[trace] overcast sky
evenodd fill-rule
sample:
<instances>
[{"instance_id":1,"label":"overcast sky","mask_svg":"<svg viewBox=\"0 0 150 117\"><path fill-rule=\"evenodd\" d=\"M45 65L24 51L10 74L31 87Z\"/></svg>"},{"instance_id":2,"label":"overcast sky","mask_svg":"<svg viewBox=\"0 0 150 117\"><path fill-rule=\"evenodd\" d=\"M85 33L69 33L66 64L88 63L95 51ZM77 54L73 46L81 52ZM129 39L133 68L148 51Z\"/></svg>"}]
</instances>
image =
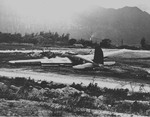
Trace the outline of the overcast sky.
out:
<instances>
[{"instance_id":1,"label":"overcast sky","mask_svg":"<svg viewBox=\"0 0 150 117\"><path fill-rule=\"evenodd\" d=\"M73 6L77 6L81 7L81 6L83 7L91 5L99 5L103 7L112 8L119 8L125 6L136 6L141 7L147 10L150 10L150 3L149 5L150 1L148 0L0 0L1 4L5 3L4 2L15 7L20 5L23 6L27 5L35 7L34 6L34 5L41 6L48 6L49 4L53 4L53 8L56 5L69 6L67 5Z\"/></svg>"},{"instance_id":2,"label":"overcast sky","mask_svg":"<svg viewBox=\"0 0 150 117\"><path fill-rule=\"evenodd\" d=\"M18 12L29 13L30 11L33 12L37 12L41 10L52 10L56 11L61 9L62 12L70 12L79 11L83 10L91 5L98 5L107 8L120 8L126 6L136 6L150 13L150 0L0 0L0 4L6 6L6 5L12 8L16 11L17 10Z\"/></svg>"},{"instance_id":3,"label":"overcast sky","mask_svg":"<svg viewBox=\"0 0 150 117\"><path fill-rule=\"evenodd\" d=\"M4 7L7 7L6 11L9 10L11 10L11 12L20 15L20 17L25 17L27 16L31 18L39 18L40 21L42 17L43 18L46 18L43 20L49 20L49 19L57 21L60 17L62 20L66 20L70 18L73 13L83 11L92 5L96 5L107 8L120 8L126 6L136 6L143 10L149 12L150 14L150 0L0 0L0 5ZM51 16L49 15L47 14L51 14ZM5 12L4 10L3 12Z\"/></svg>"},{"instance_id":4,"label":"overcast sky","mask_svg":"<svg viewBox=\"0 0 150 117\"><path fill-rule=\"evenodd\" d=\"M35 23L40 25L41 24L44 22L47 25L51 23L56 24L59 22L66 22L69 24L70 21L71 23L71 19L73 14L78 12L82 12L92 6L100 6L106 8L115 8L115 9L124 7L125 6L129 6L133 7L137 6L138 7L142 10L147 12L150 13L150 0L0 0L0 10L3 12L8 12L14 14L15 14L16 18L17 18L27 26L27 24L33 24Z\"/></svg>"},{"instance_id":5,"label":"overcast sky","mask_svg":"<svg viewBox=\"0 0 150 117\"><path fill-rule=\"evenodd\" d=\"M107 8L120 8L126 6L136 6L143 10L149 12L150 14L150 0L0 0L0 5L4 7L8 7L12 12L12 13L16 13L19 15L27 16L32 17L39 17L44 16L42 17L48 17L48 15L46 16L45 15L47 11L49 14L53 14L54 21L60 17L63 18L67 18L71 16L72 13L82 11L86 9L92 5L96 5L101 6ZM56 14L58 15L55 15Z\"/></svg>"}]
</instances>

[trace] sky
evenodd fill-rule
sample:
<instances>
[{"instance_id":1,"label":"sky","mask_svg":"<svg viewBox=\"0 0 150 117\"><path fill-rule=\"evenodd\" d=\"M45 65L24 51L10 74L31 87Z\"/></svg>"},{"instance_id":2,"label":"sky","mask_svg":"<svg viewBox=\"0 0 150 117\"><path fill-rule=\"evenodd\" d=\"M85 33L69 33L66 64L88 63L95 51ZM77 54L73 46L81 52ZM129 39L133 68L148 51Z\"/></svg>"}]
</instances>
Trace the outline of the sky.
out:
<instances>
[{"instance_id":1,"label":"sky","mask_svg":"<svg viewBox=\"0 0 150 117\"><path fill-rule=\"evenodd\" d=\"M17 16L21 22L26 24L26 26L28 26L27 24L34 24L34 23L39 25L44 23L47 25L56 24L59 22L67 22L68 24L71 23L71 19L73 15L74 14L80 12L84 12L84 11L92 6L100 6L106 8L115 8L115 9L124 7L125 6L129 6L133 7L137 6L138 7L142 10L147 12L150 13L150 0L0 0L0 10L2 10L2 12L8 12Z\"/></svg>"},{"instance_id":2,"label":"sky","mask_svg":"<svg viewBox=\"0 0 150 117\"><path fill-rule=\"evenodd\" d=\"M93 5L102 6L100 7L109 8L120 8L126 6L136 6L143 10L149 12L150 14L150 0L0 0L1 7L2 6L7 7L13 12L21 16L22 17L27 17L25 16L32 18L39 18L40 21L42 16L43 20L45 20L50 19L56 21L60 18L63 20L65 20L72 16L73 13L80 12L84 11L84 10ZM52 15L47 15L50 14ZM54 17L51 17L52 16Z\"/></svg>"},{"instance_id":3,"label":"sky","mask_svg":"<svg viewBox=\"0 0 150 117\"><path fill-rule=\"evenodd\" d=\"M0 2L1 4L6 3L6 4L16 8L20 6L21 7L26 7L30 8L31 7L35 7L40 6L42 8L46 7L50 5L49 9L53 8L57 6L58 6L62 8L64 6L66 7L73 8L73 10L79 10L83 9L80 7L84 7L83 8L87 6L94 5L98 5L103 7L112 8L119 8L125 6L137 6L141 7L142 6L144 8L149 10L150 6L150 1L148 0L0 0Z\"/></svg>"}]
</instances>

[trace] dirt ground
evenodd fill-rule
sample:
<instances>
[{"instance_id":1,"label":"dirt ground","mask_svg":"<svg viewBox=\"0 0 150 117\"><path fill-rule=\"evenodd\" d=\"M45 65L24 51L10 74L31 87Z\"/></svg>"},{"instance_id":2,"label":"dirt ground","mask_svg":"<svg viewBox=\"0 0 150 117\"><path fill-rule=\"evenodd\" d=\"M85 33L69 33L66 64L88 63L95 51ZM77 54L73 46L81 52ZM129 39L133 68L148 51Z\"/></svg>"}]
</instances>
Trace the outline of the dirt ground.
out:
<instances>
[{"instance_id":1,"label":"dirt ground","mask_svg":"<svg viewBox=\"0 0 150 117\"><path fill-rule=\"evenodd\" d=\"M52 81L57 83L72 84L73 82L81 84L82 86L86 86L90 83L97 83L98 86L103 88L105 87L113 89L121 89L121 88L125 89L129 89L131 93L138 92L149 93L150 87L150 76L149 71L150 63L149 65L150 57L150 51L131 51L125 50L125 53L113 56L105 59L110 60L116 61L116 64L112 66L105 66L101 68L97 68L96 71L83 71L75 70L71 68L62 68L64 67L56 68L52 67L50 68L46 68L39 66L13 66L8 64L8 60L30 59L27 53L17 52L0 52L0 75L5 76L10 78L19 77L31 78L37 81ZM71 117L78 116L80 117L85 116L95 116L114 117L112 116L119 117L131 117L131 114L121 114L109 111L104 111L91 109L90 111L87 109L85 113L76 115L74 112L68 112L59 110L51 108L51 103L46 104L43 102L40 103L36 101L26 100L12 100L0 99L0 110L1 116L31 116L29 115L38 116L59 116L60 113L63 117L69 116L67 117L73 116ZM73 51L79 53L86 54L90 52L95 52L90 49L77 49L79 50L74 49ZM59 49L55 49L54 52L58 52L69 51L65 49L61 50ZM117 50L109 50L105 49L103 50L105 53L113 51L113 52ZM132 117L138 116L137 114ZM87 113L89 115L83 115Z\"/></svg>"}]
</instances>

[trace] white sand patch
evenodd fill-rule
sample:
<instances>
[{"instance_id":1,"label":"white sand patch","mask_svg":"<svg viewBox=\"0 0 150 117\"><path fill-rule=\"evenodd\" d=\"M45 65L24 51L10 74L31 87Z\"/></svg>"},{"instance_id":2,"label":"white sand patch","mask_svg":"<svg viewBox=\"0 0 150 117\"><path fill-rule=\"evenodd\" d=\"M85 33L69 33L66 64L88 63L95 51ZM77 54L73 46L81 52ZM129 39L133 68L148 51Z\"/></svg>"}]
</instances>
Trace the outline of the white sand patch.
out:
<instances>
[{"instance_id":1,"label":"white sand patch","mask_svg":"<svg viewBox=\"0 0 150 117\"><path fill-rule=\"evenodd\" d=\"M27 70L19 68L15 69L4 68L0 68L0 76L6 76L11 78L12 77L24 77L28 78L30 77L31 79L40 80L53 81L59 83L72 84L73 82L78 83L83 83L83 85L87 85L92 82L93 82L93 77L84 75L73 75L67 74L69 75L63 75L55 73L50 72L46 73L40 72L36 72L31 70ZM148 84L144 84L144 86L139 83L124 81L120 81L112 79L114 78L109 77L105 77L97 76L98 77L94 78L94 83L97 83L99 87L116 88L121 88L125 89L127 88L131 91L137 92L140 91L149 92L150 90L150 86Z\"/></svg>"}]
</instances>

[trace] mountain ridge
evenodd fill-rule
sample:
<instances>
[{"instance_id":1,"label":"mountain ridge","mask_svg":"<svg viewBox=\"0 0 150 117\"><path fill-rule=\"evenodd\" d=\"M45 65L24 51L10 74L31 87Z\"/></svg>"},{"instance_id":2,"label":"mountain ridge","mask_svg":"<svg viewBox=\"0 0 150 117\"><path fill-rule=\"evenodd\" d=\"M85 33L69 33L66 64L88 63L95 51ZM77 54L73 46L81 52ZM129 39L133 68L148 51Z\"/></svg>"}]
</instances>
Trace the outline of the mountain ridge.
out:
<instances>
[{"instance_id":1,"label":"mountain ridge","mask_svg":"<svg viewBox=\"0 0 150 117\"><path fill-rule=\"evenodd\" d=\"M0 20L0 26L1 24L0 31L3 32L9 32L13 33L15 32L24 33L29 32L27 33L33 32L35 33L41 31L53 30L62 33L70 33L72 39L73 38L80 39L82 38L88 40L91 38L94 41L100 42L103 39L108 38L112 40L112 43L120 45L123 39L124 44L135 45L140 43L141 38L145 37L147 41L149 41L150 35L149 30L150 32L150 16L147 12L143 11L137 7L125 7L117 9L110 8L96 7L91 7L91 8L86 10L86 11L78 13L79 14L74 14L70 24L66 24L66 23L57 25L61 27L56 27L52 28L52 26L49 26L49 27L45 24L41 24L41 25L35 22L29 22L31 21L26 22L29 24L25 24L20 17L17 16L17 14L10 14L10 12L4 12L4 10L1 11Z\"/></svg>"},{"instance_id":2,"label":"mountain ridge","mask_svg":"<svg viewBox=\"0 0 150 117\"><path fill-rule=\"evenodd\" d=\"M149 32L150 28L150 15L136 7L123 7L125 8L115 9L106 9L100 14L101 13L97 13L97 15L90 14L92 15L85 18L86 19L81 18L81 21L79 18L80 26L81 24L84 28L85 26L85 25L91 28L92 28L91 31L95 37L95 38L99 38L99 40L101 40L105 38L109 38L110 39L115 43L120 44L116 42L123 40L124 42L124 44L136 44L140 43L141 38L144 37L149 40L150 36ZM85 32L90 32L88 28L84 29ZM93 20L95 21L92 21Z\"/></svg>"}]
</instances>

